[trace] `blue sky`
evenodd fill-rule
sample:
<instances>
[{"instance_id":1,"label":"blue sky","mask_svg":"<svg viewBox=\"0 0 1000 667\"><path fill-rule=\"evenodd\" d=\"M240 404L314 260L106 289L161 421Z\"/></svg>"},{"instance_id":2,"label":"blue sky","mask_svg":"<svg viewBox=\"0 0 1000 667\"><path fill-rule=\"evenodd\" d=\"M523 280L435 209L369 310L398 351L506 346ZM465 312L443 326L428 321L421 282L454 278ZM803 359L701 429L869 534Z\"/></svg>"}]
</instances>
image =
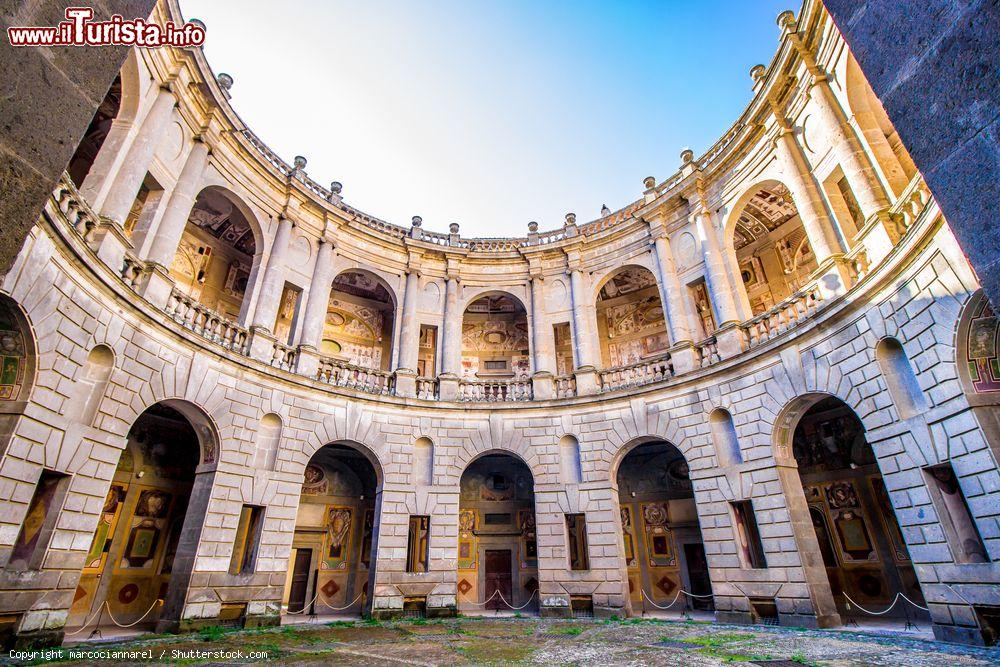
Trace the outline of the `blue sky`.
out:
<instances>
[{"instance_id":1,"label":"blue sky","mask_svg":"<svg viewBox=\"0 0 1000 667\"><path fill-rule=\"evenodd\" d=\"M408 225L411 215L423 215L425 228L444 232L451 221L460 223L462 236L523 236L529 221L537 220L543 230L561 226L565 212L574 211L581 222L596 218L603 203L615 210L639 197L645 175L663 179L677 169L682 147L702 153L733 123L751 97L750 66L769 62L777 47L776 15L783 9L799 10L799 2L769 0L661 2L572 2L397 0L346 1L180 0L186 18L199 18L207 24L206 54L215 71L233 75L232 104L248 124L289 163L297 153L308 157L307 173L321 183L341 180L348 203L394 223Z\"/></svg>"}]
</instances>

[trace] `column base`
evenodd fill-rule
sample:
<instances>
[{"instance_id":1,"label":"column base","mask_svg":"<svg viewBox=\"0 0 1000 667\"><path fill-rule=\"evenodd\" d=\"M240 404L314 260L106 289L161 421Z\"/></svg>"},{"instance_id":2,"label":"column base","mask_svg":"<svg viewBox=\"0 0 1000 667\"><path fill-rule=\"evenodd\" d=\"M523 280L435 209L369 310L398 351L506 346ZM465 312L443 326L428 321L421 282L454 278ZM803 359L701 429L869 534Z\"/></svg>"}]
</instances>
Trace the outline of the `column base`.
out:
<instances>
[{"instance_id":1,"label":"column base","mask_svg":"<svg viewBox=\"0 0 1000 667\"><path fill-rule=\"evenodd\" d=\"M306 345L299 345L296 356L296 372L311 379L315 379L319 368L319 362L320 356L316 348Z\"/></svg>"},{"instance_id":2,"label":"column base","mask_svg":"<svg viewBox=\"0 0 1000 667\"><path fill-rule=\"evenodd\" d=\"M595 395L600 392L600 384L598 374L595 368L591 366L584 366L577 368L574 372L576 383L578 396Z\"/></svg>"},{"instance_id":3,"label":"column base","mask_svg":"<svg viewBox=\"0 0 1000 667\"><path fill-rule=\"evenodd\" d=\"M823 302L842 295L850 288L853 281L849 267L840 254L828 258L821 264L813 275L819 275L818 285Z\"/></svg>"},{"instance_id":4,"label":"column base","mask_svg":"<svg viewBox=\"0 0 1000 667\"><path fill-rule=\"evenodd\" d=\"M148 302L162 310L166 309L170 300L170 296L175 285L166 268L161 265L153 263L149 266L149 270L145 279L138 291Z\"/></svg>"},{"instance_id":5,"label":"column base","mask_svg":"<svg viewBox=\"0 0 1000 667\"><path fill-rule=\"evenodd\" d=\"M743 351L745 342L743 331L736 323L729 323L714 333L717 351L721 359L727 359L738 355Z\"/></svg>"},{"instance_id":6,"label":"column base","mask_svg":"<svg viewBox=\"0 0 1000 667\"><path fill-rule=\"evenodd\" d=\"M98 226L98 232L95 241L97 246L96 255L114 272L120 276L123 268L126 252L133 249L133 245L121 226L117 223L109 219L103 219Z\"/></svg>"},{"instance_id":7,"label":"column base","mask_svg":"<svg viewBox=\"0 0 1000 667\"><path fill-rule=\"evenodd\" d=\"M550 371L536 371L532 377L532 389L534 400L548 400L555 397L555 391L553 374Z\"/></svg>"},{"instance_id":8,"label":"column base","mask_svg":"<svg viewBox=\"0 0 1000 667\"><path fill-rule=\"evenodd\" d=\"M456 375L450 373L444 373L439 376L439 399L442 401L454 401L458 399L459 379Z\"/></svg>"},{"instance_id":9,"label":"column base","mask_svg":"<svg viewBox=\"0 0 1000 667\"><path fill-rule=\"evenodd\" d=\"M274 346L276 339L270 331L261 327L255 325L250 328L251 338L249 348L249 356L255 360L270 364L274 356Z\"/></svg>"},{"instance_id":10,"label":"column base","mask_svg":"<svg viewBox=\"0 0 1000 667\"><path fill-rule=\"evenodd\" d=\"M698 356L692 341L681 341L669 349L672 367L675 375L680 375L692 371L699 367Z\"/></svg>"},{"instance_id":11,"label":"column base","mask_svg":"<svg viewBox=\"0 0 1000 667\"><path fill-rule=\"evenodd\" d=\"M408 369L402 368L395 371L394 375L395 379L395 395L409 398L416 397L416 375L415 371Z\"/></svg>"}]
</instances>

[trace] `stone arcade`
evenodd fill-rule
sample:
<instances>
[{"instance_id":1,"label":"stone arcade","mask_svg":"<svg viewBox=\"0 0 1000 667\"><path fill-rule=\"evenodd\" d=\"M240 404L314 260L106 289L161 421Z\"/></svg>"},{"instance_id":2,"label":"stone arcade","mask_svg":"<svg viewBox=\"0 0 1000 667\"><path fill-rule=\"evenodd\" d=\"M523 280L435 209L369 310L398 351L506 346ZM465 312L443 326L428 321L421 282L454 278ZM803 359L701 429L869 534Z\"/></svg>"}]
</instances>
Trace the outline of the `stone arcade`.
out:
<instances>
[{"instance_id":1,"label":"stone arcade","mask_svg":"<svg viewBox=\"0 0 1000 667\"><path fill-rule=\"evenodd\" d=\"M679 171L662 180L647 178L639 200L584 224L571 213L558 229L502 239L463 238L456 223L445 233L386 222L345 204L339 182L326 189L307 176L304 157L287 164L246 127L229 103L230 76L213 74L201 50L132 50L62 180L0 286L0 567L0 632L19 645L53 643L92 620L174 631L221 624L274 625L283 613L336 607L381 617L409 614L445 615L502 602L547 616L634 614L686 591L701 596L686 603L729 621L832 627L848 620L857 604L883 609L901 594L927 608L938 638L992 644L1000 633L1000 326L940 210L821 3L806 0L797 15L780 14L781 40L772 63L750 70L754 97L742 115L703 156L684 150ZM153 11L156 20L181 19L176 2L165 0Z\"/></svg>"}]
</instances>

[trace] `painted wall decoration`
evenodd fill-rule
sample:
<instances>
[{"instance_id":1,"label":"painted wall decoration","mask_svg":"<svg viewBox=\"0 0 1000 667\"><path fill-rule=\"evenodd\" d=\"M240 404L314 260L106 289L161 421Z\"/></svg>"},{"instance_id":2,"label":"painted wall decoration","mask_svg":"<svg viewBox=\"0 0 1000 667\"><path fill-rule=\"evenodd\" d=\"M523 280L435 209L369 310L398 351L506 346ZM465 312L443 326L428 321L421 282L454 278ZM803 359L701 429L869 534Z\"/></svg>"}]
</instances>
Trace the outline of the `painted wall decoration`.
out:
<instances>
[{"instance_id":1,"label":"painted wall decoration","mask_svg":"<svg viewBox=\"0 0 1000 667\"><path fill-rule=\"evenodd\" d=\"M327 510L326 531L324 554L324 558L321 564L321 569L345 569L349 560L350 548L350 539L352 523L352 511L350 507L330 506Z\"/></svg>"},{"instance_id":2,"label":"painted wall decoration","mask_svg":"<svg viewBox=\"0 0 1000 667\"><path fill-rule=\"evenodd\" d=\"M105 563L109 551L116 526L122 510L128 486L126 484L114 483L111 487L105 501L85 564L85 571L92 570L101 570Z\"/></svg>"},{"instance_id":3,"label":"painted wall decoration","mask_svg":"<svg viewBox=\"0 0 1000 667\"><path fill-rule=\"evenodd\" d=\"M617 273L601 287L599 299L611 299L644 289L656 285L655 276L647 269L640 267L627 267Z\"/></svg>"},{"instance_id":4,"label":"painted wall decoration","mask_svg":"<svg viewBox=\"0 0 1000 667\"><path fill-rule=\"evenodd\" d=\"M676 559L673 539L669 526L668 503L646 503L642 505L642 515L648 553L650 567L668 567L676 565Z\"/></svg>"},{"instance_id":5,"label":"painted wall decoration","mask_svg":"<svg viewBox=\"0 0 1000 667\"><path fill-rule=\"evenodd\" d=\"M461 509L459 517L459 537L458 560L458 570L470 570L477 568L477 543L475 533L478 522L478 512L474 509Z\"/></svg>"},{"instance_id":6,"label":"painted wall decoration","mask_svg":"<svg viewBox=\"0 0 1000 667\"><path fill-rule=\"evenodd\" d=\"M978 393L987 393L1000 392L1000 322L986 298L980 298L969 323L966 343L967 361L973 388Z\"/></svg>"},{"instance_id":7,"label":"painted wall decoration","mask_svg":"<svg viewBox=\"0 0 1000 667\"><path fill-rule=\"evenodd\" d=\"M54 505L60 484L67 478L56 475L43 475L39 479L37 487L30 503L20 531L13 547L9 563L26 565L29 559L33 556L41 538L46 517L52 512L57 512L59 508Z\"/></svg>"},{"instance_id":8,"label":"painted wall decoration","mask_svg":"<svg viewBox=\"0 0 1000 667\"><path fill-rule=\"evenodd\" d=\"M518 527L520 531L520 552L522 560L521 564L521 568L537 567L537 534L535 522L535 512L531 509L523 509L518 511L517 515Z\"/></svg>"},{"instance_id":9,"label":"painted wall decoration","mask_svg":"<svg viewBox=\"0 0 1000 667\"><path fill-rule=\"evenodd\" d=\"M620 510L622 528L624 543L624 553L627 567L635 567L639 564L636 558L635 537L631 508L627 506L623 506Z\"/></svg>"},{"instance_id":10,"label":"painted wall decoration","mask_svg":"<svg viewBox=\"0 0 1000 667\"><path fill-rule=\"evenodd\" d=\"M327 485L323 468L319 466L310 464L306 466L304 473L304 479L302 487L302 495L327 495Z\"/></svg>"},{"instance_id":11,"label":"painted wall decoration","mask_svg":"<svg viewBox=\"0 0 1000 667\"><path fill-rule=\"evenodd\" d=\"M11 306L0 300L0 400L7 401L23 400L22 391L26 378L28 346L19 319L15 314Z\"/></svg>"}]
</instances>

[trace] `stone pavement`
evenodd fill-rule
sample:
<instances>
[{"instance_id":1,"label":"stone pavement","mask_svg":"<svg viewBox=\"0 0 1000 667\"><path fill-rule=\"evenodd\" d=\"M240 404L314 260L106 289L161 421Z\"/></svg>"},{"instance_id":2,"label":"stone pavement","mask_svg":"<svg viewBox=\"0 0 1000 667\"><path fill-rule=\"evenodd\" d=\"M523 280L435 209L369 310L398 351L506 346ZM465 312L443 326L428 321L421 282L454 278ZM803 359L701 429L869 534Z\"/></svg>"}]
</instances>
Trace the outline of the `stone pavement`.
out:
<instances>
[{"instance_id":1,"label":"stone pavement","mask_svg":"<svg viewBox=\"0 0 1000 667\"><path fill-rule=\"evenodd\" d=\"M888 634L883 636L841 631L820 631L760 626L737 626L695 622L631 619L554 621L535 618L462 618L436 621L410 620L388 623L369 621L343 621L294 625L254 631L228 631L210 627L199 634L151 637L118 643L76 645L62 649L70 664L111 665L159 663L209 665L248 664L317 665L601 665L681 665L689 667L720 665L749 665L773 659L772 667L803 665L847 667L882 665L894 667L972 666L1000 665L1000 650L941 643ZM68 651L137 652L133 658L121 659L94 654L69 656Z\"/></svg>"}]
</instances>

